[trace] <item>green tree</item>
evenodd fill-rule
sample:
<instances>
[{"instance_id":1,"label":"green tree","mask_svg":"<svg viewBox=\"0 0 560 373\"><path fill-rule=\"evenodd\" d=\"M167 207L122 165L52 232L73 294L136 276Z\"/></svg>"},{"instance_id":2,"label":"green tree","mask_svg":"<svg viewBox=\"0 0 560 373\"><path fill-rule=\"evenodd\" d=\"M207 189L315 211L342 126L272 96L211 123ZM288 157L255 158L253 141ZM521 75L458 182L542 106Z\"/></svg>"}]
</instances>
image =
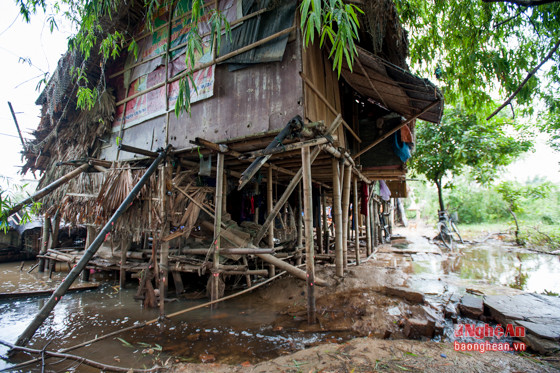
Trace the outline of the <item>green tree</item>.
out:
<instances>
[{"instance_id":1,"label":"green tree","mask_svg":"<svg viewBox=\"0 0 560 373\"><path fill-rule=\"evenodd\" d=\"M437 186L440 210L445 210L443 199L443 181L445 177L452 179L454 175L459 175L468 166L477 182L484 183L490 181L495 177L500 168L509 164L521 154L532 147L531 141L523 138L513 127L500 119L491 121L482 120L473 114L468 114L460 108L447 109L440 125L426 122L420 122L417 127L417 146L411 162L413 170L423 175Z\"/></svg>"},{"instance_id":2,"label":"green tree","mask_svg":"<svg viewBox=\"0 0 560 373\"><path fill-rule=\"evenodd\" d=\"M520 245L523 243L519 236L520 230L517 214L523 212L523 203L528 199L533 200L546 198L549 192L551 187L549 183L542 183L534 185L522 185L517 182L506 181L501 183L496 187L496 191L502 196L503 200L507 203L507 207L509 212L513 218L516 228L515 233L516 243Z\"/></svg>"},{"instance_id":3,"label":"green tree","mask_svg":"<svg viewBox=\"0 0 560 373\"><path fill-rule=\"evenodd\" d=\"M535 1L513 0L437 0L433 1L417 0L394 0L405 28L409 30L410 46L410 62L413 69L425 76L433 76L442 88L448 104L461 105L471 113L491 113L497 108L492 99L498 93L505 101L501 108L510 106L513 112L514 106L524 115L535 114L542 107L539 114L541 128L560 138L560 56L558 50L560 43L560 2L548 0ZM544 105L535 105L536 100Z\"/></svg>"}]
</instances>

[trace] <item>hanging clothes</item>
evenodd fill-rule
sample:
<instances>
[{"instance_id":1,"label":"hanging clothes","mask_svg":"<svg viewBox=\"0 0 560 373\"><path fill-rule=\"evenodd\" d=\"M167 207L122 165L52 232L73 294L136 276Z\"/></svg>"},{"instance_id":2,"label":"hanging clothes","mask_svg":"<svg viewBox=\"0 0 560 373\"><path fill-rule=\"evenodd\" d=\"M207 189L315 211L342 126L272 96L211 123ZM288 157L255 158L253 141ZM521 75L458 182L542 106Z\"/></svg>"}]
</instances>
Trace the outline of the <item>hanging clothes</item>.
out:
<instances>
[{"instance_id":1,"label":"hanging clothes","mask_svg":"<svg viewBox=\"0 0 560 373\"><path fill-rule=\"evenodd\" d=\"M368 184L364 182L361 183L361 188L360 192L361 196L360 213L363 215L368 216L368 209L369 189Z\"/></svg>"},{"instance_id":2,"label":"hanging clothes","mask_svg":"<svg viewBox=\"0 0 560 373\"><path fill-rule=\"evenodd\" d=\"M379 182L380 188L379 196L385 201L389 201L391 196L391 192L384 180L380 180Z\"/></svg>"}]
</instances>

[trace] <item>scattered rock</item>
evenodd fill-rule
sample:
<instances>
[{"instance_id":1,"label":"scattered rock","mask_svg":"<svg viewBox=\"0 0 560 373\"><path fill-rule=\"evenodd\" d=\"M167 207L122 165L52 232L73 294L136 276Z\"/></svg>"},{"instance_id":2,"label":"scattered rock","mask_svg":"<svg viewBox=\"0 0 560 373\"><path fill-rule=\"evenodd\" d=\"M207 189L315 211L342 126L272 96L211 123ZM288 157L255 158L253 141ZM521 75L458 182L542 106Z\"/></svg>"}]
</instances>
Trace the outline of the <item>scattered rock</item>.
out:
<instances>
[{"instance_id":1,"label":"scattered rock","mask_svg":"<svg viewBox=\"0 0 560 373\"><path fill-rule=\"evenodd\" d=\"M532 334L526 334L521 340L526 343L528 347L537 352L544 355L549 355L560 351L560 344L556 342L546 339L538 337Z\"/></svg>"},{"instance_id":2,"label":"scattered rock","mask_svg":"<svg viewBox=\"0 0 560 373\"><path fill-rule=\"evenodd\" d=\"M482 316L484 308L483 305L483 300L482 298L467 294L461 298L459 305L459 309L462 315L474 319L478 319Z\"/></svg>"},{"instance_id":3,"label":"scattered rock","mask_svg":"<svg viewBox=\"0 0 560 373\"><path fill-rule=\"evenodd\" d=\"M410 318L412 319L406 319L403 332L406 337L412 339L421 339L422 337L433 338L434 334L435 326L435 322L423 319Z\"/></svg>"},{"instance_id":4,"label":"scattered rock","mask_svg":"<svg viewBox=\"0 0 560 373\"><path fill-rule=\"evenodd\" d=\"M458 311L457 313L457 308L455 304L450 302L451 303L447 303L444 309L444 314L446 318L449 318L455 322L457 319Z\"/></svg>"},{"instance_id":5,"label":"scattered rock","mask_svg":"<svg viewBox=\"0 0 560 373\"><path fill-rule=\"evenodd\" d=\"M211 363L215 362L216 359L214 355L210 354L200 354L199 357L202 363Z\"/></svg>"},{"instance_id":6,"label":"scattered rock","mask_svg":"<svg viewBox=\"0 0 560 373\"><path fill-rule=\"evenodd\" d=\"M402 287L395 287L383 286L383 293L386 295L399 297L407 300L413 303L424 303L424 296L422 293L414 291L408 288Z\"/></svg>"}]
</instances>

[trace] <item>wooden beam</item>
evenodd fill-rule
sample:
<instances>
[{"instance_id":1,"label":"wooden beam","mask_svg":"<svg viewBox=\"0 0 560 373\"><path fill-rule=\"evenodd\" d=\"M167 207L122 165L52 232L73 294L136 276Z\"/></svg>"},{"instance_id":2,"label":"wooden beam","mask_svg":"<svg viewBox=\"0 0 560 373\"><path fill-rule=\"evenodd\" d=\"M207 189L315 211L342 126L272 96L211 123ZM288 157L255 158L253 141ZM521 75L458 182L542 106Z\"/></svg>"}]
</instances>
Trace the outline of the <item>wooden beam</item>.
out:
<instances>
[{"instance_id":1,"label":"wooden beam","mask_svg":"<svg viewBox=\"0 0 560 373\"><path fill-rule=\"evenodd\" d=\"M439 99L438 101L433 102L417 114L404 121L386 133L369 145L364 148L359 152L352 157L355 159L380 143L394 133L420 116L428 111L432 108L440 103Z\"/></svg>"},{"instance_id":2,"label":"wooden beam","mask_svg":"<svg viewBox=\"0 0 560 373\"><path fill-rule=\"evenodd\" d=\"M293 143L270 149L265 149L248 152L245 152L242 156L243 158L250 159L262 156L284 153L295 150L299 150L304 147L308 147L316 145L320 145L329 142L328 138L322 137L314 139L300 142Z\"/></svg>"}]
</instances>

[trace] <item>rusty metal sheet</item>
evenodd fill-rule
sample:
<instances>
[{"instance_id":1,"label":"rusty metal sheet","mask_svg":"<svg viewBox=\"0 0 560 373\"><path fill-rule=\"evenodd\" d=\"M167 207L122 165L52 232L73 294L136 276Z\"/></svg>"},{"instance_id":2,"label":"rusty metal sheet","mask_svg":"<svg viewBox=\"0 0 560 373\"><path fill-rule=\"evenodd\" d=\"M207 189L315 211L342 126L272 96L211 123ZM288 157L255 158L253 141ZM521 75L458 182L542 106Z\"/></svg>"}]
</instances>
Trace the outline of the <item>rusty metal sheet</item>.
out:
<instances>
[{"instance_id":1,"label":"rusty metal sheet","mask_svg":"<svg viewBox=\"0 0 560 373\"><path fill-rule=\"evenodd\" d=\"M215 142L225 141L231 139L250 136L265 132L282 128L294 115L303 115L302 98L302 88L299 73L301 54L297 51L295 42L290 42L287 47L282 62L277 62L262 64L257 64L239 71L229 72L226 66L217 66L216 71L214 94L212 98L193 104L191 108L191 115L184 114L177 118L173 113L170 118L169 133L169 142L177 149L192 147L189 141L199 137Z\"/></svg>"}]
</instances>

